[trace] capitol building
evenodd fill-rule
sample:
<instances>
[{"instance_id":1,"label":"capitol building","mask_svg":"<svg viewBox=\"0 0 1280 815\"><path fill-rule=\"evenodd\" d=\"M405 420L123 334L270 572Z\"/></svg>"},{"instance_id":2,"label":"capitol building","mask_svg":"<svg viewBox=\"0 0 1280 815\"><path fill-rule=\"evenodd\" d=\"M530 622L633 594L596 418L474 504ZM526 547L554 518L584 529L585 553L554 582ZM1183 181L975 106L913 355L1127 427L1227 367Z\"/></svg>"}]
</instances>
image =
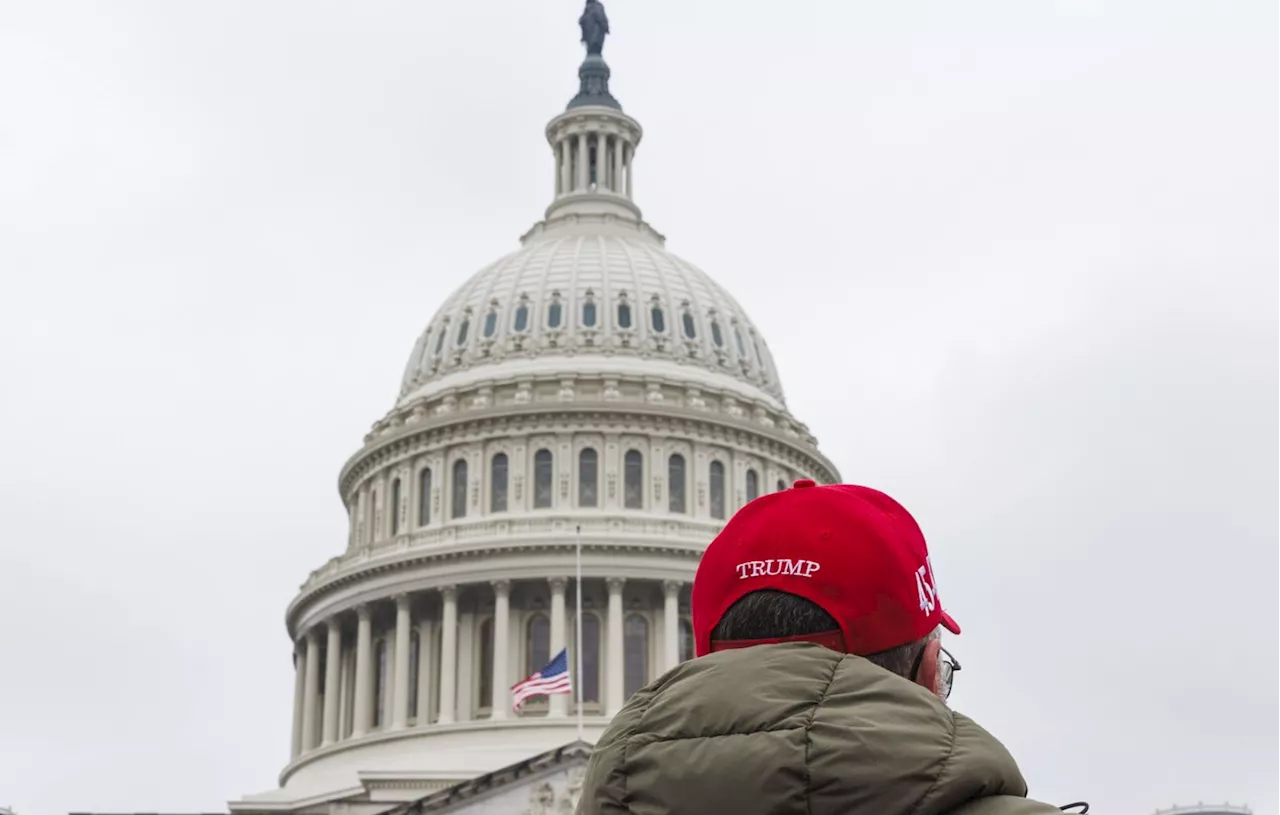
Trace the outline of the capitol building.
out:
<instances>
[{"instance_id":1,"label":"capitol building","mask_svg":"<svg viewBox=\"0 0 1280 815\"><path fill-rule=\"evenodd\" d=\"M609 67L590 42L580 71L578 94L546 126L550 204L513 251L473 274L429 318L409 353L397 399L341 469L338 486L349 517L345 547L334 534L334 556L309 574L286 611L295 669L291 752L276 789L231 801L232 813L572 812L589 748L630 694L693 654L688 593L700 554L732 512L764 492L786 489L799 477L834 483L840 478L803 423L791 414L767 341L729 292L697 267L666 250L665 237L645 221L631 192L643 130L609 92ZM567 647L574 693L535 698L513 711L510 688Z\"/></svg>"}]
</instances>

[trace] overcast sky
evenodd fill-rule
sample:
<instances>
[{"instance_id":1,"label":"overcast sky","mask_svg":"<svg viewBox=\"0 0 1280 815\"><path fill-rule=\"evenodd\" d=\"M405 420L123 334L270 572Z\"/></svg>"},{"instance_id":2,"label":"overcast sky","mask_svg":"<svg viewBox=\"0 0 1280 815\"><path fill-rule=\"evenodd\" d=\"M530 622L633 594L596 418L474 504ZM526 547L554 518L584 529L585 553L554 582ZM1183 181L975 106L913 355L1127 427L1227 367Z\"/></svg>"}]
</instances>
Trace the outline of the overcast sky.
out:
<instances>
[{"instance_id":1,"label":"overcast sky","mask_svg":"<svg viewBox=\"0 0 1280 815\"><path fill-rule=\"evenodd\" d=\"M931 543L943 598L966 632L949 644L964 664L953 701L1007 743L1037 796L1055 804L1086 798L1098 813L1147 815L1158 806L1226 799L1277 815L1277 759L1277 6L1274 0L925 1L608 0L613 92L646 129L635 167L635 197L674 252L702 267L734 293L771 343L792 408L848 480L884 488L915 511ZM343 549L347 522L335 488L338 469L392 403L413 341L446 295L481 265L511 250L548 203L554 174L542 127L576 91L578 0L402 2L12 2L0 6L0 798L22 814L224 810L226 800L272 788L288 756L293 681L283 611L307 573Z\"/></svg>"}]
</instances>

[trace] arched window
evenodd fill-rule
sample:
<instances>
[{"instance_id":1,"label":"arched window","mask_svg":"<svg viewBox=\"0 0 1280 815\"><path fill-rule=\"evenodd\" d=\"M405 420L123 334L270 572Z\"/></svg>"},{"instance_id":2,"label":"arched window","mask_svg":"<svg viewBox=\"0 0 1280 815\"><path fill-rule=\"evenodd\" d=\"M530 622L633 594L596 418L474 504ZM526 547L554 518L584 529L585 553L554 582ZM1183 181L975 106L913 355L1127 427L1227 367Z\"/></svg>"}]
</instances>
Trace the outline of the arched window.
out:
<instances>
[{"instance_id":1,"label":"arched window","mask_svg":"<svg viewBox=\"0 0 1280 815\"><path fill-rule=\"evenodd\" d=\"M534 508L550 508L552 504L553 486L553 463L552 454L549 450L541 449L534 456L534 499L533 504Z\"/></svg>"},{"instance_id":2,"label":"arched window","mask_svg":"<svg viewBox=\"0 0 1280 815\"><path fill-rule=\"evenodd\" d=\"M504 453L498 453L493 456L491 463L490 494L490 512L505 512L508 507L508 479L509 475L508 456Z\"/></svg>"},{"instance_id":3,"label":"arched window","mask_svg":"<svg viewBox=\"0 0 1280 815\"><path fill-rule=\"evenodd\" d=\"M419 487L418 526L425 526L430 522L432 481L432 473L430 468L425 468L419 472Z\"/></svg>"},{"instance_id":4,"label":"arched window","mask_svg":"<svg viewBox=\"0 0 1280 815\"><path fill-rule=\"evenodd\" d=\"M757 472L753 469L748 469L746 473L746 498L747 502L755 500L759 495L759 477Z\"/></svg>"},{"instance_id":5,"label":"arched window","mask_svg":"<svg viewBox=\"0 0 1280 815\"><path fill-rule=\"evenodd\" d=\"M584 327L591 328L595 326L597 321L597 307L593 300L589 299L583 304L582 311L582 323Z\"/></svg>"},{"instance_id":6,"label":"arched window","mask_svg":"<svg viewBox=\"0 0 1280 815\"><path fill-rule=\"evenodd\" d=\"M600 692L600 673L601 627L599 617L592 613L584 613L581 619L582 631L582 664L581 699L583 703L599 703L601 699Z\"/></svg>"},{"instance_id":7,"label":"arched window","mask_svg":"<svg viewBox=\"0 0 1280 815\"><path fill-rule=\"evenodd\" d=\"M673 513L686 513L686 499L685 458L679 454L672 454L669 459L668 474L669 511Z\"/></svg>"},{"instance_id":8,"label":"arched window","mask_svg":"<svg viewBox=\"0 0 1280 815\"><path fill-rule=\"evenodd\" d=\"M549 662L551 658L550 649L550 623L546 615L536 614L528 620L526 631L525 675L529 675L544 668Z\"/></svg>"},{"instance_id":9,"label":"arched window","mask_svg":"<svg viewBox=\"0 0 1280 815\"><path fill-rule=\"evenodd\" d=\"M446 338L447 330L447 324L441 326L437 339L434 351L435 356L439 356L442 352L443 346Z\"/></svg>"},{"instance_id":10,"label":"arched window","mask_svg":"<svg viewBox=\"0 0 1280 815\"><path fill-rule=\"evenodd\" d=\"M579 452L578 473L578 504L582 507L594 507L598 505L598 454L593 448L584 448Z\"/></svg>"},{"instance_id":11,"label":"arched window","mask_svg":"<svg viewBox=\"0 0 1280 815\"><path fill-rule=\"evenodd\" d=\"M553 299L548 308L547 321L548 327L554 329L559 328L561 324L563 316L563 307L558 299Z\"/></svg>"},{"instance_id":12,"label":"arched window","mask_svg":"<svg viewBox=\"0 0 1280 815\"><path fill-rule=\"evenodd\" d=\"M651 320L652 328L655 333L665 333L665 317L663 309L659 305L654 305L651 309Z\"/></svg>"},{"instance_id":13,"label":"arched window","mask_svg":"<svg viewBox=\"0 0 1280 815\"><path fill-rule=\"evenodd\" d=\"M682 316L682 324L684 336L688 339L692 340L696 338L696 330L694 317L689 311L685 311Z\"/></svg>"},{"instance_id":14,"label":"arched window","mask_svg":"<svg viewBox=\"0 0 1280 815\"><path fill-rule=\"evenodd\" d=\"M712 518L723 520L725 516L725 467L720 461L711 461L709 472L710 511Z\"/></svg>"},{"instance_id":15,"label":"arched window","mask_svg":"<svg viewBox=\"0 0 1280 815\"><path fill-rule=\"evenodd\" d=\"M528 326L529 311L527 305L521 304L514 313L513 328L515 332L523 332L527 330Z\"/></svg>"},{"instance_id":16,"label":"arched window","mask_svg":"<svg viewBox=\"0 0 1280 815\"><path fill-rule=\"evenodd\" d=\"M497 316L497 312L491 309L485 316L483 327L483 334L485 338L490 338L496 333Z\"/></svg>"},{"instance_id":17,"label":"arched window","mask_svg":"<svg viewBox=\"0 0 1280 815\"><path fill-rule=\"evenodd\" d=\"M632 325L631 306L625 302L620 302L617 308L617 323L619 328L624 329L630 329Z\"/></svg>"},{"instance_id":18,"label":"arched window","mask_svg":"<svg viewBox=\"0 0 1280 815\"><path fill-rule=\"evenodd\" d=\"M630 614L624 621L624 694L628 697L648 683L649 627L647 620L639 614Z\"/></svg>"},{"instance_id":19,"label":"arched window","mask_svg":"<svg viewBox=\"0 0 1280 815\"><path fill-rule=\"evenodd\" d=\"M643 509L643 454L637 450L629 450L624 456L624 508L629 509Z\"/></svg>"},{"instance_id":20,"label":"arched window","mask_svg":"<svg viewBox=\"0 0 1280 815\"><path fill-rule=\"evenodd\" d=\"M468 467L466 460L459 459L453 463L452 480L452 518L465 518L467 506L467 489Z\"/></svg>"},{"instance_id":21,"label":"arched window","mask_svg":"<svg viewBox=\"0 0 1280 815\"><path fill-rule=\"evenodd\" d=\"M401 499L401 482L399 478L395 478L391 483L390 504L388 510L390 513L390 531L392 536L399 535L399 511Z\"/></svg>"},{"instance_id":22,"label":"arched window","mask_svg":"<svg viewBox=\"0 0 1280 815\"><path fill-rule=\"evenodd\" d=\"M419 710L419 673L421 642L418 629L416 627L410 630L409 671L409 706L408 711L410 716L417 717L419 722L425 721L421 717L424 712Z\"/></svg>"},{"instance_id":23,"label":"arched window","mask_svg":"<svg viewBox=\"0 0 1280 815\"><path fill-rule=\"evenodd\" d=\"M465 345L467 339L469 327L469 319L464 319L459 326L456 343L459 348Z\"/></svg>"},{"instance_id":24,"label":"arched window","mask_svg":"<svg viewBox=\"0 0 1280 815\"><path fill-rule=\"evenodd\" d=\"M783 479L779 479L776 484L776 491L781 492L786 489L786 485Z\"/></svg>"},{"instance_id":25,"label":"arched window","mask_svg":"<svg viewBox=\"0 0 1280 815\"><path fill-rule=\"evenodd\" d=\"M375 663L375 680L374 685L375 693L374 727L380 727L386 723L386 697L388 689L388 642L385 638L377 641Z\"/></svg>"},{"instance_id":26,"label":"arched window","mask_svg":"<svg viewBox=\"0 0 1280 815\"><path fill-rule=\"evenodd\" d=\"M493 659L494 651L493 628L493 618L488 618L481 623L479 634L479 642L478 679L479 691L477 703L478 708L492 708L493 698Z\"/></svg>"},{"instance_id":27,"label":"arched window","mask_svg":"<svg viewBox=\"0 0 1280 815\"><path fill-rule=\"evenodd\" d=\"M742 333L740 328L735 325L734 330L735 337L738 354L743 360L747 360L747 352Z\"/></svg>"},{"instance_id":28,"label":"arched window","mask_svg":"<svg viewBox=\"0 0 1280 815\"><path fill-rule=\"evenodd\" d=\"M691 621L685 619L681 619L679 625L679 660L686 661L693 659L695 654L693 633Z\"/></svg>"},{"instance_id":29,"label":"arched window","mask_svg":"<svg viewBox=\"0 0 1280 815\"><path fill-rule=\"evenodd\" d=\"M711 322L711 331L714 344L718 347L723 347L723 333L717 320L713 319Z\"/></svg>"}]
</instances>

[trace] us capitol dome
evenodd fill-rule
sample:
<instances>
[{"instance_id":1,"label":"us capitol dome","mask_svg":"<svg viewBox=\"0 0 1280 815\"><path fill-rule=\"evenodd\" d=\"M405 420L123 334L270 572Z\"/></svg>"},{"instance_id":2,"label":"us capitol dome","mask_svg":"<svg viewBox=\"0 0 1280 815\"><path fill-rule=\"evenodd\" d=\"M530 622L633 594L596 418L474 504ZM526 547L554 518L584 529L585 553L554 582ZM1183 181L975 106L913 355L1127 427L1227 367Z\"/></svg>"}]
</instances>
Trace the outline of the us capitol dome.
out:
<instances>
[{"instance_id":1,"label":"us capitol dome","mask_svg":"<svg viewBox=\"0 0 1280 815\"><path fill-rule=\"evenodd\" d=\"M630 694L693 654L688 591L701 553L733 511L762 493L787 488L798 477L836 483L839 474L789 408L767 341L731 294L700 269L666 250L664 237L645 221L632 195L634 160L644 131L609 92L609 68L590 43L580 71L580 93L544 129L551 151L552 202L514 250L472 275L431 315L408 356L397 399L341 469L338 486L350 520L344 549L309 575L285 614L296 672L290 758L275 790L230 803L236 813L454 811L523 778L538 781L511 812L550 811L568 783L556 768L579 763ZM534 698L513 712L510 688L568 647L574 693ZM580 648L576 575L582 574Z\"/></svg>"}]
</instances>

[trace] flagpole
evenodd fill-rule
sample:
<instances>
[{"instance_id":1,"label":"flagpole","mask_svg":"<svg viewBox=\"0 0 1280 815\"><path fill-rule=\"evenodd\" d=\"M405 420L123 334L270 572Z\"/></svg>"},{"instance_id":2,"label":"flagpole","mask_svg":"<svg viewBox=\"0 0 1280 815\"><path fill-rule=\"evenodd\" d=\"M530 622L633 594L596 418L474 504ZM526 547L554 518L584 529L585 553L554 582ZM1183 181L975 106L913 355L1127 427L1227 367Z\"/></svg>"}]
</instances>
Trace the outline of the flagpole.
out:
<instances>
[{"instance_id":1,"label":"flagpole","mask_svg":"<svg viewBox=\"0 0 1280 815\"><path fill-rule=\"evenodd\" d=\"M584 741L583 699L583 689L582 678L583 634L582 567L581 528L579 524L575 531L575 618L576 622L575 631L575 644L576 654L574 683L577 691L577 737L579 741Z\"/></svg>"}]
</instances>

